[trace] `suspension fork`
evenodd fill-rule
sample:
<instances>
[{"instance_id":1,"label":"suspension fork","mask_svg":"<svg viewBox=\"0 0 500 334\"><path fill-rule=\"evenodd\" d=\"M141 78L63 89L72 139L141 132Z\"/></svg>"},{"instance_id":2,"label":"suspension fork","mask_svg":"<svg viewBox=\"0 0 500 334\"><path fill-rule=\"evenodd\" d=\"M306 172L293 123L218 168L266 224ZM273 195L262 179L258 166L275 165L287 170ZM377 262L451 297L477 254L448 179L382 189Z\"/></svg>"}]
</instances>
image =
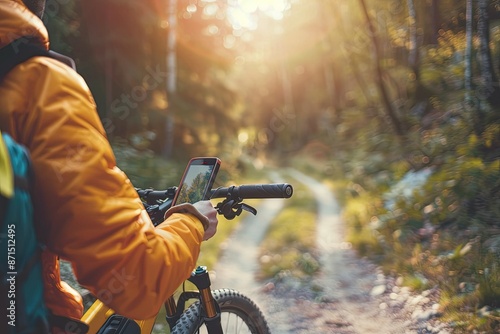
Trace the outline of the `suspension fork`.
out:
<instances>
[{"instance_id":1,"label":"suspension fork","mask_svg":"<svg viewBox=\"0 0 500 334\"><path fill-rule=\"evenodd\" d=\"M192 298L198 298L200 301L200 317L203 317L203 322L207 328L209 334L223 334L220 316L220 307L213 297L211 290L211 284L207 268L203 266L198 266L187 280L194 284L198 290L198 292L190 292L186 291L181 294L177 303L176 304L174 296L169 297L165 303L166 319L171 329L173 328L183 312L186 301Z\"/></svg>"},{"instance_id":2,"label":"suspension fork","mask_svg":"<svg viewBox=\"0 0 500 334\"><path fill-rule=\"evenodd\" d=\"M200 316L204 316L204 321L209 334L223 334L220 316L220 309L211 292L211 284L207 268L203 266L198 266L193 272L188 280L198 288L200 297L201 311Z\"/></svg>"}]
</instances>

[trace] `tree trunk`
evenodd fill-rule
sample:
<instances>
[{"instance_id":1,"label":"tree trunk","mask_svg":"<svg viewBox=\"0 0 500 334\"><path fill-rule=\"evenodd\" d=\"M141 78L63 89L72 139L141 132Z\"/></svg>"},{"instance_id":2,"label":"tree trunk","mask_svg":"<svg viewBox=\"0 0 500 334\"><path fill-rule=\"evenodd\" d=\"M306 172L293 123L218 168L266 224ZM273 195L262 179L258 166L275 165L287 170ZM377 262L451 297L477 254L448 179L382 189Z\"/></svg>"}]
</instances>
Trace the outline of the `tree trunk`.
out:
<instances>
[{"instance_id":1,"label":"tree trunk","mask_svg":"<svg viewBox=\"0 0 500 334\"><path fill-rule=\"evenodd\" d=\"M167 52L167 57L166 61L167 73L166 87L168 104L166 112L165 125L165 141L163 144L162 152L165 158L170 158L172 154L174 137L174 103L176 92L176 74L177 70L176 47L177 12L177 0L169 0L168 7L168 21L169 25L168 29Z\"/></svg>"},{"instance_id":2,"label":"tree trunk","mask_svg":"<svg viewBox=\"0 0 500 334\"><path fill-rule=\"evenodd\" d=\"M478 36L480 41L479 60L481 72L482 87L480 89L480 98L489 102L492 107L500 107L500 90L499 83L494 71L489 44L490 40L489 21L488 12L489 0L479 0L478 3Z\"/></svg>"},{"instance_id":3,"label":"tree trunk","mask_svg":"<svg viewBox=\"0 0 500 334\"><path fill-rule=\"evenodd\" d=\"M465 85L465 97L466 105L470 106L472 102L471 98L472 82L472 32L472 24L473 14L472 16L473 9L473 5L472 0L466 0L466 39L465 62L465 71L464 75Z\"/></svg>"},{"instance_id":4,"label":"tree trunk","mask_svg":"<svg viewBox=\"0 0 500 334\"><path fill-rule=\"evenodd\" d=\"M362 10L366 20L373 46L375 58L375 77L376 83L384 105L386 113L393 127L396 134L400 137L404 137L405 133L405 128L403 124L399 118L390 100L389 94L385 86L383 79L383 70L381 66L381 57L377 35L377 33L369 14L366 4L364 0L359 0Z\"/></svg>"},{"instance_id":5,"label":"tree trunk","mask_svg":"<svg viewBox=\"0 0 500 334\"><path fill-rule=\"evenodd\" d=\"M418 55L417 34L417 28L416 13L413 0L407 0L408 9L409 15L409 52L408 61L409 65L413 72L417 81L419 76L418 65L419 59Z\"/></svg>"},{"instance_id":6,"label":"tree trunk","mask_svg":"<svg viewBox=\"0 0 500 334\"><path fill-rule=\"evenodd\" d=\"M412 72L414 77L414 86L415 86L413 99L414 98L416 104L420 104L422 100L426 102L432 93L422 84L420 74L420 65L419 48L418 41L417 18L417 13L415 8L415 4L414 0L407 0L408 9L409 40L408 65ZM427 102L424 103L427 105Z\"/></svg>"},{"instance_id":7,"label":"tree trunk","mask_svg":"<svg viewBox=\"0 0 500 334\"><path fill-rule=\"evenodd\" d=\"M433 44L437 45L438 41L439 31L441 23L441 18L440 18L438 2L440 0L432 0L431 6L432 24L432 44Z\"/></svg>"},{"instance_id":8,"label":"tree trunk","mask_svg":"<svg viewBox=\"0 0 500 334\"><path fill-rule=\"evenodd\" d=\"M338 20L331 20L331 15L336 15L336 9L330 12L331 8L327 6L324 10L318 9L322 24L322 32L328 37L324 40L323 45L324 53L322 58L324 79L325 83L326 92L328 99L328 104L331 106L334 119L334 124L337 126L341 118L341 104L342 94L340 92L341 87L338 83L338 77L341 72L335 72L334 68L336 61L332 59L334 52L334 45L329 34L330 31L339 30L335 27L331 23L339 24Z\"/></svg>"}]
</instances>

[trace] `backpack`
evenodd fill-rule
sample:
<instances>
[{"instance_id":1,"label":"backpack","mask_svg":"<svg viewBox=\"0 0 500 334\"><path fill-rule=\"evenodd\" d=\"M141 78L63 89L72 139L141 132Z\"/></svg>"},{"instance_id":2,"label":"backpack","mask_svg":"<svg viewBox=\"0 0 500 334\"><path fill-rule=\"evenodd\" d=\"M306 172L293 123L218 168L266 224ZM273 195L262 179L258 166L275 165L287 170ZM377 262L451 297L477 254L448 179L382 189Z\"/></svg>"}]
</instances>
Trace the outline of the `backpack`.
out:
<instances>
[{"instance_id":1,"label":"backpack","mask_svg":"<svg viewBox=\"0 0 500 334\"><path fill-rule=\"evenodd\" d=\"M7 313L1 320L3 328L2 333L12 333L49 332L48 321L48 312L44 302L43 292L42 266L40 257L41 249L37 239L33 218L33 207L29 188L32 180L31 164L27 149L16 142L8 134L1 134L0 141L0 162L3 166L2 182L5 188L0 197L0 253L3 258L0 262L1 274L1 308ZM12 189L7 189L8 185Z\"/></svg>"},{"instance_id":2,"label":"backpack","mask_svg":"<svg viewBox=\"0 0 500 334\"><path fill-rule=\"evenodd\" d=\"M33 206L31 201L30 188L33 176L28 150L7 134L0 133L0 269L0 306L5 314L0 320L0 333L50 333L49 318L51 324L56 324L63 329L64 319L49 314L43 298L43 284L41 254L42 245L38 242L33 216ZM70 58L39 47L28 37L23 37L0 49L0 83L9 71L17 65L35 56L44 56L54 58L61 61L74 68L74 63Z\"/></svg>"}]
</instances>

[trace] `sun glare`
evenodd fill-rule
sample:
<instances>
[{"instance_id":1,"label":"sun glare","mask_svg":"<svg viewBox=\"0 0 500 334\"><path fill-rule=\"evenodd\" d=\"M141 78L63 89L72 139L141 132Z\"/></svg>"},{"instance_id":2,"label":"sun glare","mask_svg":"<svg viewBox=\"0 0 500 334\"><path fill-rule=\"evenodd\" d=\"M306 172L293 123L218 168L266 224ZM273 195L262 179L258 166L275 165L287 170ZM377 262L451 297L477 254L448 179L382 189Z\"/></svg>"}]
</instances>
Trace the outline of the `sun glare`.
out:
<instances>
[{"instance_id":1,"label":"sun glare","mask_svg":"<svg viewBox=\"0 0 500 334\"><path fill-rule=\"evenodd\" d=\"M230 0L227 14L228 18L235 29L239 29L243 28L250 29L256 29L258 22L255 14L262 14L277 20L282 19L286 10L289 9L290 5L289 0Z\"/></svg>"}]
</instances>

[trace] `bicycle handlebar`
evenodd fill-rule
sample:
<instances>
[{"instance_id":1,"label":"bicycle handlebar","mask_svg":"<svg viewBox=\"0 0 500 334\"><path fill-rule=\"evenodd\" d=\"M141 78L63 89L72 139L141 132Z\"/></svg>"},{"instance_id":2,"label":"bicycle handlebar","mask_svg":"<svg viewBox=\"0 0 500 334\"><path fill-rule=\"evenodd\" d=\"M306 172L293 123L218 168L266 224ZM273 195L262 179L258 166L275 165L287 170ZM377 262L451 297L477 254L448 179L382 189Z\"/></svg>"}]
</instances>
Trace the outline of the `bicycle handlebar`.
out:
<instances>
[{"instance_id":1,"label":"bicycle handlebar","mask_svg":"<svg viewBox=\"0 0 500 334\"><path fill-rule=\"evenodd\" d=\"M237 197L241 199L250 199L273 198L290 198L293 193L293 187L289 184L281 184L266 184L244 185L227 187L223 187L216 189L212 189L212 193L211 198L223 198L228 196L228 195Z\"/></svg>"},{"instance_id":2,"label":"bicycle handlebar","mask_svg":"<svg viewBox=\"0 0 500 334\"><path fill-rule=\"evenodd\" d=\"M211 190L211 199L220 198L226 198L216 206L218 213L223 215L228 219L232 219L236 216L240 215L243 209L256 215L257 210L241 201L248 199L281 198L290 198L294 192L291 184L281 183L279 184L264 184L246 185L223 187ZM172 187L165 190L142 189L136 188L136 190L144 204L149 215L155 226L162 222L165 212L171 207L173 198L177 190L177 187Z\"/></svg>"},{"instance_id":3,"label":"bicycle handlebar","mask_svg":"<svg viewBox=\"0 0 500 334\"><path fill-rule=\"evenodd\" d=\"M290 198L293 194L293 188L290 184L284 183L276 183L274 184L258 184L223 187L212 189L210 198L214 199L217 198L234 197L242 199L286 198ZM165 190L142 189L136 188L136 190L141 198L145 198L148 202L161 201L174 196L177 189L177 187L172 187Z\"/></svg>"}]
</instances>

